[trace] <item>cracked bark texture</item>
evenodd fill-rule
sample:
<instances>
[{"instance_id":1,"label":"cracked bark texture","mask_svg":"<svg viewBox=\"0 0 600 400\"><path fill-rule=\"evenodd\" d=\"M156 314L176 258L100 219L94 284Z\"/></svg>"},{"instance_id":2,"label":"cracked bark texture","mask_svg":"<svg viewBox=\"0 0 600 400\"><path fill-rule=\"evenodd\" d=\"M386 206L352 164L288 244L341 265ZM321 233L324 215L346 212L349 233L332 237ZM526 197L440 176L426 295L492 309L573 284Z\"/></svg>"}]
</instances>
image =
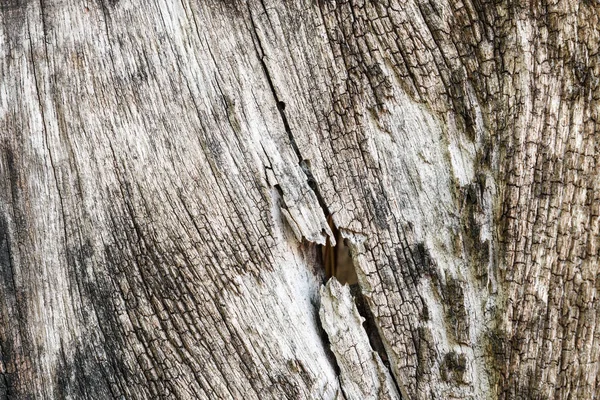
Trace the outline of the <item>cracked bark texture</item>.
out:
<instances>
[{"instance_id":1,"label":"cracked bark texture","mask_svg":"<svg viewBox=\"0 0 600 400\"><path fill-rule=\"evenodd\" d=\"M0 399L221 398L345 398L339 366L347 362L319 322L323 265L320 246L342 239L351 252L361 297L369 315L366 333L355 338L365 355L370 347L379 352L404 399L595 399L600 391L599 251L600 179L597 133L600 92L600 6L597 1L359 0L218 0L169 2L160 0L0 0Z\"/></svg>"},{"instance_id":2,"label":"cracked bark texture","mask_svg":"<svg viewBox=\"0 0 600 400\"><path fill-rule=\"evenodd\" d=\"M323 328L327 334L340 371L340 383L346 399L366 400L370 399L395 400L400 399L399 392L388 370L377 353L371 347L368 335L362 324L366 321L360 314L352 296L348 285L342 286L334 276L321 290L321 297L320 318Z\"/></svg>"}]
</instances>

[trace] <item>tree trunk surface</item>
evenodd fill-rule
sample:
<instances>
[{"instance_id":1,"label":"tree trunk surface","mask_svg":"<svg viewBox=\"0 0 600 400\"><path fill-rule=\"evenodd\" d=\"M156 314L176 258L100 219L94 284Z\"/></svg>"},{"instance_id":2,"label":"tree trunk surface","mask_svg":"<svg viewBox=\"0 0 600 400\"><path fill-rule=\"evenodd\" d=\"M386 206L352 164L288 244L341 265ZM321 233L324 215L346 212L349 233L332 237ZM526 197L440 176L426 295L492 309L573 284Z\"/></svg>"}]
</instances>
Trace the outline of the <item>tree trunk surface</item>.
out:
<instances>
[{"instance_id":1,"label":"tree trunk surface","mask_svg":"<svg viewBox=\"0 0 600 400\"><path fill-rule=\"evenodd\" d=\"M519 1L437 0L176 0L0 0L0 399L595 399L600 397L600 175L600 3L594 0Z\"/></svg>"}]
</instances>

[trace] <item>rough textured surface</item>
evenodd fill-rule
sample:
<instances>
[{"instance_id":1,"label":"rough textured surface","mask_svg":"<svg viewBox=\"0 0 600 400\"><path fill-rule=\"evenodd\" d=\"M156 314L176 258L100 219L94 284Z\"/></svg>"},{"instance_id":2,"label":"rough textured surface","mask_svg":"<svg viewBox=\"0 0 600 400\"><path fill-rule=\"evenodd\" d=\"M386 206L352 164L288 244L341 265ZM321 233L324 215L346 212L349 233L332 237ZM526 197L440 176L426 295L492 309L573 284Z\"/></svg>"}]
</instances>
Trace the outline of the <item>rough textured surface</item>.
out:
<instances>
[{"instance_id":1,"label":"rough textured surface","mask_svg":"<svg viewBox=\"0 0 600 400\"><path fill-rule=\"evenodd\" d=\"M335 356L340 372L341 389L347 399L365 400L376 399L400 399L400 395L390 374L384 365L380 357L370 346L368 336L362 325L365 320L360 314L350 292L350 288L346 285L342 286L334 276L321 290L321 300L320 317L323 327L329 338L331 349Z\"/></svg>"},{"instance_id":2,"label":"rough textured surface","mask_svg":"<svg viewBox=\"0 0 600 400\"><path fill-rule=\"evenodd\" d=\"M378 335L400 391L409 399L592 399L600 389L600 311L596 297L599 289L600 179L597 133L600 92L600 7L595 1L315 0L140 1L0 0L0 398L340 398L335 358L319 322L320 286L324 279L322 247L341 239L350 250L363 298L369 310L369 336Z\"/></svg>"}]
</instances>

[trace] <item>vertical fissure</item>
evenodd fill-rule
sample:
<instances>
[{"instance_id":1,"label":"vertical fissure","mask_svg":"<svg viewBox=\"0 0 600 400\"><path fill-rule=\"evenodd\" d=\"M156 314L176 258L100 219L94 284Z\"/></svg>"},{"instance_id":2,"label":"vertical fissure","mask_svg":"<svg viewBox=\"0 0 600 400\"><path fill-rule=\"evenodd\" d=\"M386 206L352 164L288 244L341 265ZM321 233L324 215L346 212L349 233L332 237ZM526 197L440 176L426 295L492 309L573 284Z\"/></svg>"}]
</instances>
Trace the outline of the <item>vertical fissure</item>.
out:
<instances>
[{"instance_id":1,"label":"vertical fissure","mask_svg":"<svg viewBox=\"0 0 600 400\"><path fill-rule=\"evenodd\" d=\"M363 319L362 326L367 335L371 349L378 354L384 366L387 370L400 397L403 392L391 365L392 361L386 349L383 338L380 333L376 317L372 311L359 283L356 271L356 264L349 244L341 232L333 222L330 215L327 220L335 237L335 245L332 245L329 239L321 247L322 261L326 282L333 277L339 281L342 285L348 284L350 288L350 292L358 312Z\"/></svg>"},{"instance_id":2,"label":"vertical fissure","mask_svg":"<svg viewBox=\"0 0 600 400\"><path fill-rule=\"evenodd\" d=\"M255 46L258 54L258 58L264 73L271 92L274 99L281 119L288 137L291 146L298 159L298 164L306 176L308 185L314 193L325 216L329 220L330 213L323 197L320 192L315 178L310 169L310 165L309 161L304 159L294 137L289 123L285 113L286 103L280 100L273 81L267 66L264 60L264 54L262 46L257 30L257 28L251 15L251 11L249 8L250 18L252 26ZM315 315L316 324L319 336L323 344L324 349L336 375L339 377L341 370L336 358L331 349L331 343L329 337L322 324L319 315L320 304L315 304L316 310ZM332 239L327 235L326 241L329 245ZM275 189L281 192L279 185L275 185ZM341 381L339 386L342 391Z\"/></svg>"},{"instance_id":3,"label":"vertical fissure","mask_svg":"<svg viewBox=\"0 0 600 400\"><path fill-rule=\"evenodd\" d=\"M318 187L317 181L312 173L309 160L304 159L292 132L288 119L285 113L286 103L279 98L276 88L268 68L264 60L264 53L262 45L256 26L252 17L250 17L254 35L256 49L258 54L258 58L268 83L269 87L274 99L283 124L292 148L298 159L298 164L306 176L308 185L314 193L323 212L327 219L330 215L329 209Z\"/></svg>"},{"instance_id":4,"label":"vertical fissure","mask_svg":"<svg viewBox=\"0 0 600 400\"><path fill-rule=\"evenodd\" d=\"M377 353L390 375L398 393L402 392L390 364L390 358L387 353L383 340L379 332L376 319L369 306L358 281L355 264L349 244L340 230L333 221L333 216L319 189L318 184L311 170L310 161L304 158L296 141L285 112L286 103L279 98L276 88L264 58L264 50L250 9L249 11L258 58L265 75L267 82L274 99L291 146L298 159L298 164L306 176L308 185L314 193L333 234L333 239L328 234L325 245L318 245L321 257L321 262L325 275L325 282L334 277L343 285L348 284L358 311L364 321L362 325L367 334L371 348ZM329 351L330 358L335 371L339 375L340 369L335 356L330 349L330 340L318 317L317 326L324 345Z\"/></svg>"},{"instance_id":5,"label":"vertical fissure","mask_svg":"<svg viewBox=\"0 0 600 400\"><path fill-rule=\"evenodd\" d=\"M393 371L391 364L391 360L388 354L382 337L379 331L376 318L368 304L366 299L362 292L360 285L358 283L350 286L352 296L358 311L362 318L364 318L363 326L368 336L371 347L379 356L384 365L388 371L395 386L402 399L402 390Z\"/></svg>"}]
</instances>

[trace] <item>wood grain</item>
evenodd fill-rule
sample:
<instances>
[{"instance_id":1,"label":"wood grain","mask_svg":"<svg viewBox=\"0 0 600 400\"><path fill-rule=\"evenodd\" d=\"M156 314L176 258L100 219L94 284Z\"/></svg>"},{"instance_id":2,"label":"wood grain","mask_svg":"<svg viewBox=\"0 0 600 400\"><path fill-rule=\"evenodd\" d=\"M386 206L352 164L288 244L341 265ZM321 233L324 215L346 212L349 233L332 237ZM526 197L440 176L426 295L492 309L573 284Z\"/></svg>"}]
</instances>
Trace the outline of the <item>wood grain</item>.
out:
<instances>
[{"instance_id":1,"label":"wood grain","mask_svg":"<svg viewBox=\"0 0 600 400\"><path fill-rule=\"evenodd\" d=\"M600 93L600 10L594 1L490 2L446 0L310 0L144 1L0 0L0 399L211 398L357 398L355 388L389 387L408 399L594 399L600 391L598 279L600 212L597 130ZM348 251L369 316L364 333L345 288L324 288L323 248L329 242L333 251ZM346 373L352 366L342 346L360 349L361 357L377 349L384 361L369 361L376 375ZM342 341L332 334L346 322L353 332ZM327 310L329 323L322 325L318 309Z\"/></svg>"}]
</instances>

